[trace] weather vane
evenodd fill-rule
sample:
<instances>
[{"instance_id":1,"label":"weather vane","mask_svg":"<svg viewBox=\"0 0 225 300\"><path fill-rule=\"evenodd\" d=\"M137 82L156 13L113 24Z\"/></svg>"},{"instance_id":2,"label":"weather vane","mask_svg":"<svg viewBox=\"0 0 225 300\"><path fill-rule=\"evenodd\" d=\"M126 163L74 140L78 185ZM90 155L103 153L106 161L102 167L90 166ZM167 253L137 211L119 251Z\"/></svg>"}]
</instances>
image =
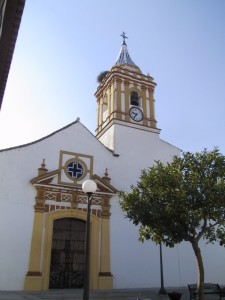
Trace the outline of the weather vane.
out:
<instances>
[{"instance_id":1,"label":"weather vane","mask_svg":"<svg viewBox=\"0 0 225 300\"><path fill-rule=\"evenodd\" d=\"M125 33L126 32L122 32L121 36L123 37L123 44L126 44L125 39L127 39L128 38Z\"/></svg>"}]
</instances>

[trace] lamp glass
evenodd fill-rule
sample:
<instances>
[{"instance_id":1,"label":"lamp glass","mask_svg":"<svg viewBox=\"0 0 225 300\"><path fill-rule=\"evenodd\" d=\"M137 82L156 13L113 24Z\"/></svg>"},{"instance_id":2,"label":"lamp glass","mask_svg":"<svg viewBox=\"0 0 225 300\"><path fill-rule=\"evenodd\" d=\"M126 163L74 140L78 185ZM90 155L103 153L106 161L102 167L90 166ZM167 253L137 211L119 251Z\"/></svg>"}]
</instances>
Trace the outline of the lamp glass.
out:
<instances>
[{"instance_id":1,"label":"lamp glass","mask_svg":"<svg viewBox=\"0 0 225 300\"><path fill-rule=\"evenodd\" d=\"M89 193L93 193L96 192L97 188L97 185L94 180L85 180L87 181L83 182L82 187L82 189L85 194Z\"/></svg>"}]
</instances>

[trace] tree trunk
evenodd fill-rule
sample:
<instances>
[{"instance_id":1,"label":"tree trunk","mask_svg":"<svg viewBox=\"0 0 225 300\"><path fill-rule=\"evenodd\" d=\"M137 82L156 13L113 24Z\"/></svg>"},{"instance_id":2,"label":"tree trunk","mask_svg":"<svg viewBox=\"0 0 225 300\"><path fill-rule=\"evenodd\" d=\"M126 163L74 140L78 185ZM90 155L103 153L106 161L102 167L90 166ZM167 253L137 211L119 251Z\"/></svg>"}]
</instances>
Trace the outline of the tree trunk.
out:
<instances>
[{"instance_id":1,"label":"tree trunk","mask_svg":"<svg viewBox=\"0 0 225 300\"><path fill-rule=\"evenodd\" d=\"M198 242L196 241L192 241L194 242L191 242L193 249L194 250L197 261L198 269L198 286L199 300L204 300L204 290L203 286L204 282L204 269L202 257L200 247L199 249Z\"/></svg>"}]
</instances>

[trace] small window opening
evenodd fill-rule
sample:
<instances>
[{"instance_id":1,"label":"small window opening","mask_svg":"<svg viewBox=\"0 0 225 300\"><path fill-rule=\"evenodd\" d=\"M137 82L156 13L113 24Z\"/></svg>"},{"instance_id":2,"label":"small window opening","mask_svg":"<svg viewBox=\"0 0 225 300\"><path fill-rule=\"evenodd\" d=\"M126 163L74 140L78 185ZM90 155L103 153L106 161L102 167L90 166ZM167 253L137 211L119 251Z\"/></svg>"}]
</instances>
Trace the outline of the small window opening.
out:
<instances>
[{"instance_id":1,"label":"small window opening","mask_svg":"<svg viewBox=\"0 0 225 300\"><path fill-rule=\"evenodd\" d=\"M139 106L139 96L137 92L136 91L132 91L130 95L130 104L135 106Z\"/></svg>"}]
</instances>

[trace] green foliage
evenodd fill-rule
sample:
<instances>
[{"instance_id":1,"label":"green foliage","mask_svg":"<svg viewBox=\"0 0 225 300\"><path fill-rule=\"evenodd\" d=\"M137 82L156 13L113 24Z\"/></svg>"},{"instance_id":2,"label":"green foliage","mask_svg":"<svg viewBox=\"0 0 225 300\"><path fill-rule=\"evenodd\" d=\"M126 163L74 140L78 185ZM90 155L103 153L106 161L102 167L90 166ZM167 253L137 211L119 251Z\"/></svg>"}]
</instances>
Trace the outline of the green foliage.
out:
<instances>
[{"instance_id":1,"label":"green foliage","mask_svg":"<svg viewBox=\"0 0 225 300\"><path fill-rule=\"evenodd\" d=\"M163 164L159 161L152 167L141 172L140 180L136 186L131 186L131 193L120 192L122 210L126 211L126 216L136 225L140 225L140 240L150 239L156 243L163 243L167 246L172 247L176 244L182 241L188 241L193 244L197 242L202 238L211 243L218 241L221 245L225 245L225 231L224 227L225 221L225 158L216 147L211 151L204 150L197 153L183 152L181 157L175 157L171 163Z\"/></svg>"}]
</instances>

